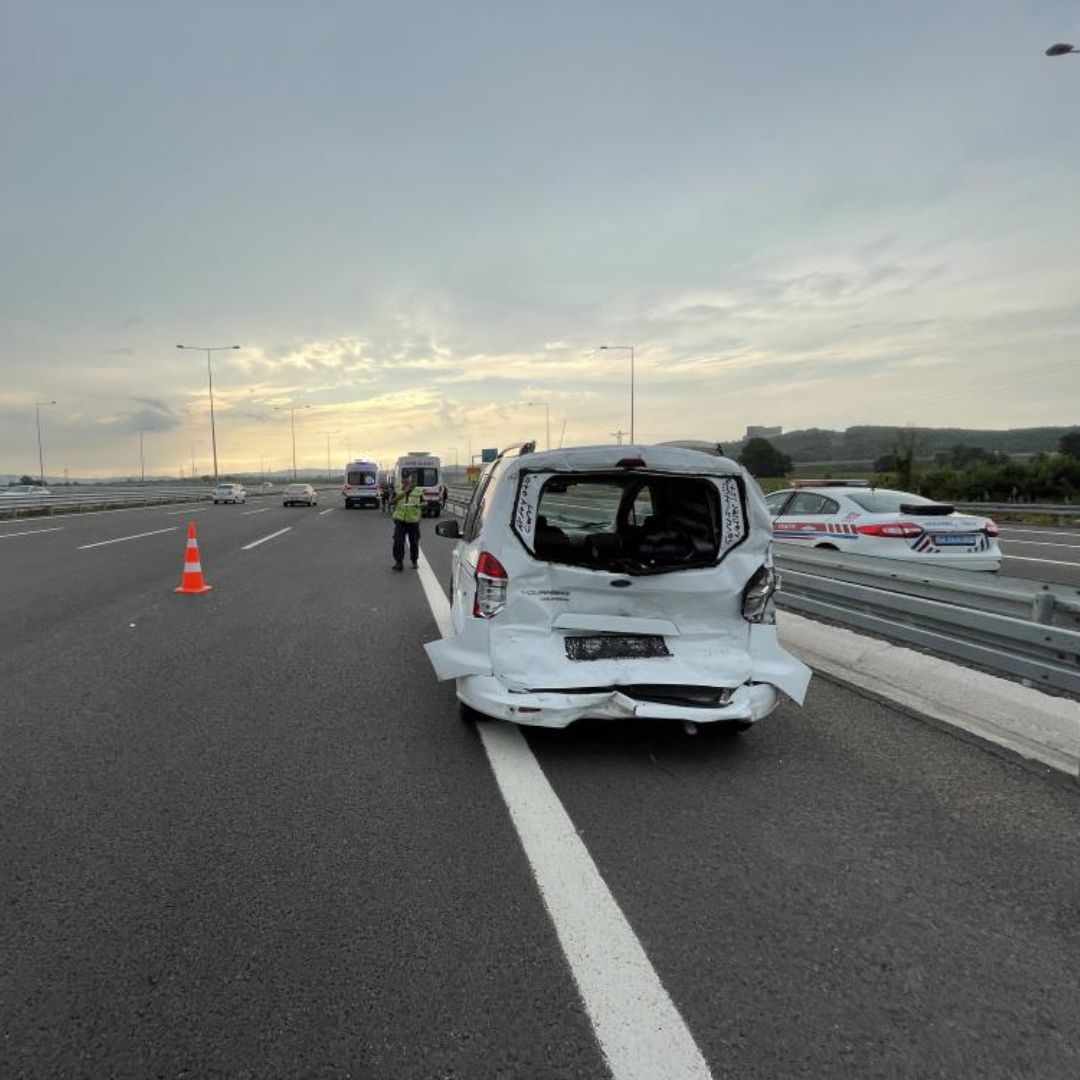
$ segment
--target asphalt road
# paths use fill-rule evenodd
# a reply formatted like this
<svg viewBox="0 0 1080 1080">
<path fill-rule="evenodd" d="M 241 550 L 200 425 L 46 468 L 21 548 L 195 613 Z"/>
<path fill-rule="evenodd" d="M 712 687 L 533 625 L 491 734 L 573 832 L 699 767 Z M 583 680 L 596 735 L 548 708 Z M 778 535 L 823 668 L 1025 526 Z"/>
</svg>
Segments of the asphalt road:
<svg viewBox="0 0 1080 1080">
<path fill-rule="evenodd" d="M 0 1077 L 601 1077 L 607 1074 L 590 1019 L 475 727 L 457 719 L 452 688 L 435 682 L 420 646 L 438 632 L 417 574 L 390 572 L 386 518 L 328 501 L 318 510 L 222 506 L 181 513 L 159 508 L 1 527 L 0 573 Z M 788 706 L 740 739 L 666 728 L 585 726 L 562 733 L 529 733 L 527 743 L 715 1077 L 1070 1077 L 1080 1075 L 1080 792 L 1064 778 L 1022 764 L 817 678 L 805 709 Z M 196 520 L 210 594 L 177 597 L 186 522 Z M 425 548 L 438 581 L 447 580 L 450 548 L 424 523 Z"/>
<path fill-rule="evenodd" d="M 1080 585 L 1080 530 L 1066 527 L 1044 527 L 1025 525 L 999 524 L 1000 534 L 999 541 L 1004 557 L 1001 574 L 1061 584 Z"/>
</svg>

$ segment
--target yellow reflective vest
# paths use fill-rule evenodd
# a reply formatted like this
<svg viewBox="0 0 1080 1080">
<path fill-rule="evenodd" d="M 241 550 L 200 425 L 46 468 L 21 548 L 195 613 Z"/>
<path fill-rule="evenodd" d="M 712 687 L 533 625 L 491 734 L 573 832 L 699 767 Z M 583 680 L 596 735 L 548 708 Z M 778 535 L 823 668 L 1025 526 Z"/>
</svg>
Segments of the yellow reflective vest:
<svg viewBox="0 0 1080 1080">
<path fill-rule="evenodd" d="M 393 520 L 408 523 L 417 523 L 421 520 L 422 514 L 423 490 L 418 486 L 414 486 L 412 490 L 407 493 L 403 491 L 398 495 L 392 514 Z"/>
</svg>

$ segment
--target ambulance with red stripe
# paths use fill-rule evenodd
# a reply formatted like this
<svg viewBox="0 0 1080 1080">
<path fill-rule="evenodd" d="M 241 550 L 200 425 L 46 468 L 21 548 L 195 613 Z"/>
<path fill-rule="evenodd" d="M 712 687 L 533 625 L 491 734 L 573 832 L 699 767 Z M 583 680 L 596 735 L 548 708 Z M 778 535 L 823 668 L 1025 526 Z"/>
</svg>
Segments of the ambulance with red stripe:
<svg viewBox="0 0 1080 1080">
<path fill-rule="evenodd" d="M 773 540 L 779 544 L 825 549 L 974 571 L 998 571 L 1002 560 L 996 524 L 988 518 L 957 512 L 952 504 L 939 503 L 918 495 L 870 486 L 868 481 L 844 480 L 796 480 L 791 488 L 770 493 L 765 500 L 773 520 Z"/>
<path fill-rule="evenodd" d="M 397 460 L 394 473 L 396 490 L 401 491 L 405 474 L 411 474 L 414 482 L 422 491 L 422 515 L 426 517 L 439 517 L 447 501 L 447 490 L 443 480 L 440 458 L 426 451 L 411 451 Z"/>
</svg>

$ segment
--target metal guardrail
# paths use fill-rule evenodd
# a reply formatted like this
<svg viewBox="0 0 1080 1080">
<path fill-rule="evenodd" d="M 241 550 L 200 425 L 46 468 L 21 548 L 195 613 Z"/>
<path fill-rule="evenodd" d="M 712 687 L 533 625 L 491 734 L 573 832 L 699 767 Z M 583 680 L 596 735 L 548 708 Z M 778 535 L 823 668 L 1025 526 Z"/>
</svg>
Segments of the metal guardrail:
<svg viewBox="0 0 1080 1080">
<path fill-rule="evenodd" d="M 196 488 L 95 488 L 76 491 L 54 492 L 48 495 L 8 496 L 0 492 L 0 518 L 18 517 L 22 514 L 47 515 L 105 509 L 209 501 L 212 497 L 211 489 L 203 485 Z M 282 485 L 269 489 L 249 489 L 246 493 L 248 498 L 281 497 Z M 336 490 L 336 485 L 314 485 L 318 491 Z"/>
<path fill-rule="evenodd" d="M 915 564 L 911 562 L 817 549 L 800 549 L 777 545 L 774 549 L 774 560 L 786 577 L 792 572 L 799 571 L 958 606 L 1069 629 L 1080 630 L 1080 587 L 1005 576 Z"/>
<path fill-rule="evenodd" d="M 994 503 L 970 502 L 958 502 L 953 504 L 958 509 L 965 512 L 995 515 L 1015 514 L 1022 515 L 1042 515 L 1056 517 L 1059 524 L 1070 524 L 1068 519 L 1080 516 L 1080 504 Z"/>
<path fill-rule="evenodd" d="M 919 567 L 905 562 L 819 550 L 786 550 L 776 547 L 773 554 L 783 582 L 776 601 L 783 608 L 912 645 L 1047 689 L 1080 696 L 1080 588 L 938 567 Z M 470 499 L 465 492 L 451 492 L 447 507 L 460 514 Z"/>
<path fill-rule="evenodd" d="M 892 640 L 904 642 L 1048 689 L 1080 696 L 1080 603 L 1078 589 L 961 571 L 910 570 L 889 560 L 816 552 L 775 553 L 783 582 L 776 601 L 783 608 L 829 620 Z"/>
<path fill-rule="evenodd" d="M 104 508 L 189 502 L 207 500 L 211 497 L 209 491 L 204 487 L 197 489 L 128 489 L 120 490 L 112 489 L 57 493 L 46 495 L 7 496 L 0 493 L 0 517 L 16 517 L 22 514 L 51 514 Z"/>
</svg>

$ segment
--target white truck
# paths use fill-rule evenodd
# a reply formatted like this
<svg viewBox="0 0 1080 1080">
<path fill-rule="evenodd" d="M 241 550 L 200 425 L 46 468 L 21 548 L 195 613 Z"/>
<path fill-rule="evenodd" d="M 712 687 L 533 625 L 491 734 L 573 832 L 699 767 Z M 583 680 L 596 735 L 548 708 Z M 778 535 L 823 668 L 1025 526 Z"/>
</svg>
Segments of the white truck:
<svg viewBox="0 0 1080 1080">
<path fill-rule="evenodd" d="M 398 492 L 402 490 L 404 474 L 411 473 L 423 493 L 423 516 L 439 517 L 445 504 L 447 493 L 443 481 L 440 458 L 425 451 L 412 451 L 398 458 L 394 471 L 395 487 Z"/>
</svg>

